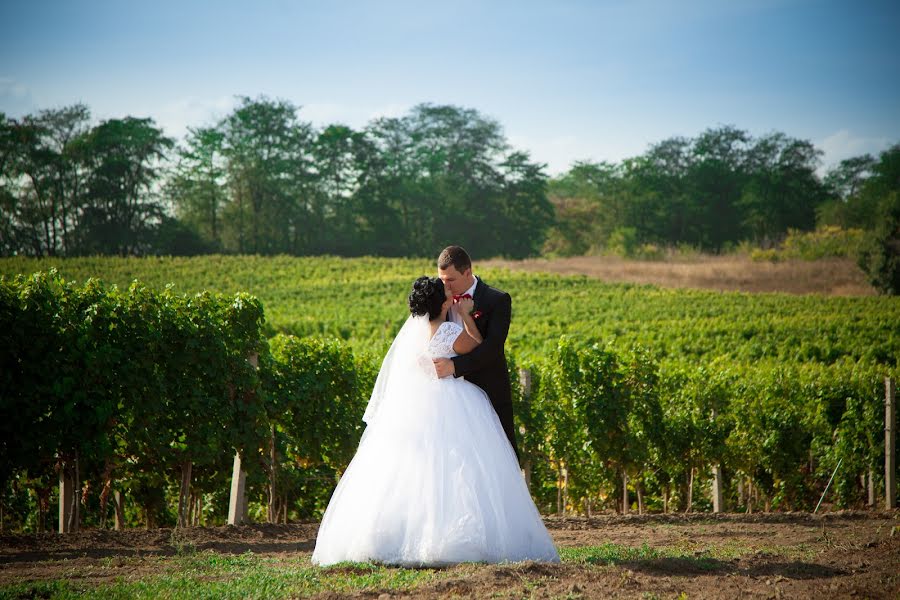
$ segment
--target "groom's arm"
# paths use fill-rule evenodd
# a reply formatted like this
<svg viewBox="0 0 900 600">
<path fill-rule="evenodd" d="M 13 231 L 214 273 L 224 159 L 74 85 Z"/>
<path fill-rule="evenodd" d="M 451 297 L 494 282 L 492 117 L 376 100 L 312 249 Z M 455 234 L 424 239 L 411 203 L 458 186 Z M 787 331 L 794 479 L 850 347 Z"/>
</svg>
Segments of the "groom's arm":
<svg viewBox="0 0 900 600">
<path fill-rule="evenodd" d="M 465 376 L 499 360 L 502 355 L 505 342 L 507 337 L 511 319 L 511 298 L 508 293 L 504 293 L 491 313 L 490 320 L 482 342 L 470 353 L 453 357 L 455 377 Z"/>
</svg>

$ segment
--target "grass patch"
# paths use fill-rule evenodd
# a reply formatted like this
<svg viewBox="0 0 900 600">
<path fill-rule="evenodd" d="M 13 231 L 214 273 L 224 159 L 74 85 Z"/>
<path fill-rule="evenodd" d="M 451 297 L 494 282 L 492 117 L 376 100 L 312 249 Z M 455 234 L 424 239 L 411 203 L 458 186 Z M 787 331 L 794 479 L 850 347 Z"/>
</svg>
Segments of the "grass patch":
<svg viewBox="0 0 900 600">
<path fill-rule="evenodd" d="M 679 559 L 690 563 L 700 570 L 713 570 L 719 567 L 721 558 L 715 556 L 707 550 L 693 551 L 688 549 L 669 546 L 652 547 L 645 543 L 638 547 L 625 546 L 613 543 L 596 546 L 589 546 L 558 549 L 561 559 L 566 563 L 588 565 L 601 565 L 614 566 L 621 563 L 655 561 L 661 561 L 671 559 Z"/>
<path fill-rule="evenodd" d="M 92 565 L 70 568 L 58 579 L 17 583 L 0 588 L 0 600 L 32 598 L 62 599 L 79 598 L 163 598 L 178 599 L 281 598 L 304 597 L 327 591 L 342 593 L 375 592 L 411 592 L 419 587 L 450 578 L 468 578 L 493 565 L 469 563 L 448 569 L 410 568 L 391 567 L 369 563 L 341 563 L 325 568 L 312 565 L 308 556 L 265 556 L 247 552 L 237 555 L 223 554 L 208 550 L 174 556 L 153 556 L 141 558 L 107 557 Z M 721 568 L 722 561 L 753 555 L 765 555 L 808 560 L 815 552 L 810 546 L 760 546 L 726 542 L 720 544 L 680 544 L 672 546 L 629 546 L 611 543 L 599 545 L 557 548 L 563 563 L 578 566 L 615 566 L 623 563 L 667 561 L 674 559 L 685 561 L 701 572 Z M 128 567 L 134 570 L 123 575 L 115 575 L 116 567 Z"/>
<path fill-rule="evenodd" d="M 325 591 L 345 592 L 385 590 L 408 591 L 423 583 L 440 579 L 443 571 L 432 569 L 406 569 L 359 563 L 344 563 L 325 568 L 312 565 L 306 556 L 291 560 L 277 557 L 259 556 L 249 552 L 239 555 L 226 555 L 205 551 L 181 556 L 148 558 L 144 561 L 150 569 L 160 571 L 132 580 L 119 576 L 109 582 L 95 584 L 77 580 L 93 572 L 89 567 L 80 569 L 65 579 L 20 583 L 0 588 L 0 600 L 27 598 L 67 599 L 72 598 L 153 598 L 193 599 L 236 598 L 285 598 L 311 595 Z"/>
</svg>

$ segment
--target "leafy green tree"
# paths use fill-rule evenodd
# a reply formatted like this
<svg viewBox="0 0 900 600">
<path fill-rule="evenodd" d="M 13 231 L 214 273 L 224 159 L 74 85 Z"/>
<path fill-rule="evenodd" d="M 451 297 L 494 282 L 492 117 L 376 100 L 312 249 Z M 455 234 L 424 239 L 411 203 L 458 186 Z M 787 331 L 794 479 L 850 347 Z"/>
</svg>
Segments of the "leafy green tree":
<svg viewBox="0 0 900 600">
<path fill-rule="evenodd" d="M 223 152 L 227 162 L 227 179 L 231 197 L 223 216 L 225 220 L 224 243 L 227 249 L 241 253 L 317 253 L 323 234 L 324 206 L 317 202 L 312 189 L 312 147 L 314 139 L 311 124 L 298 120 L 298 108 L 289 101 L 242 97 L 239 105 L 219 126 L 223 133 Z"/>
<path fill-rule="evenodd" d="M 747 153 L 747 180 L 738 204 L 743 214 L 743 226 L 757 243 L 771 244 L 789 229 L 809 230 L 814 228 L 816 221 L 816 211 L 826 198 L 826 187 L 820 182 L 816 173 L 817 162 L 822 153 L 807 141 L 789 138 L 781 133 L 774 133 L 757 140 Z"/>
<path fill-rule="evenodd" d="M 461 244 L 482 256 L 505 255 L 519 257 L 537 252 L 543 243 L 543 236 L 552 218 L 552 209 L 547 199 L 543 167 L 531 162 L 525 153 L 510 152 L 498 123 L 471 109 L 422 103 L 404 117 L 377 119 L 365 131 L 379 152 L 378 194 L 369 194 L 363 212 L 376 238 L 398 238 L 391 250 L 414 255 L 429 255 L 437 248 L 453 243 Z M 374 223 L 396 228 L 392 230 L 376 228 Z"/>
<path fill-rule="evenodd" d="M 17 121 L 4 118 L 0 138 L 2 159 L 0 163 L 0 195 L 3 199 L 7 223 L 5 228 L 6 245 L 17 251 L 52 255 L 69 253 L 71 241 L 69 231 L 77 223 L 82 196 L 83 178 L 77 159 L 73 154 L 74 142 L 85 133 L 90 115 L 86 106 L 78 104 L 65 108 L 42 111 L 36 115 L 28 115 Z"/>
<path fill-rule="evenodd" d="M 77 229 L 73 232 L 79 252 L 126 255 L 143 254 L 148 250 L 150 233 L 164 212 L 162 204 L 156 193 L 155 186 L 160 176 L 167 153 L 175 144 L 148 118 L 127 117 L 123 119 L 110 119 L 93 128 L 77 140 L 75 152 L 87 170 L 85 205 Z"/>
<path fill-rule="evenodd" d="M 223 211 L 227 202 L 226 171 L 223 148 L 224 144 L 224 133 L 220 128 L 214 127 L 190 129 L 183 145 L 179 150 L 178 162 L 174 174 L 169 181 L 167 190 L 175 209 L 175 214 L 181 222 L 197 231 L 213 250 L 222 248 Z"/>
<path fill-rule="evenodd" d="M 872 285 L 882 293 L 892 295 L 900 294 L 900 143 L 881 153 L 877 164 L 873 168 L 873 175 L 864 184 L 860 194 L 864 198 L 878 199 L 874 230 L 868 242 L 861 249 L 858 262 L 860 266 L 867 274 Z"/>
<path fill-rule="evenodd" d="M 722 250 L 727 243 L 742 239 L 743 235 L 742 221 L 739 203 L 746 177 L 745 163 L 751 139 L 748 133 L 730 125 L 705 130 L 693 141 L 692 152 L 693 158 L 688 177 L 688 189 L 704 217 L 703 245 L 716 251 Z"/>
<path fill-rule="evenodd" d="M 343 255 L 363 254 L 369 251 L 368 244 L 371 238 L 364 228 L 367 194 L 377 173 L 377 165 L 371 163 L 375 149 L 365 134 L 342 125 L 331 125 L 318 133 L 313 148 L 313 158 L 316 172 L 315 187 L 318 198 L 317 204 L 322 206 L 323 226 L 328 233 L 322 241 L 321 252 Z"/>
</svg>

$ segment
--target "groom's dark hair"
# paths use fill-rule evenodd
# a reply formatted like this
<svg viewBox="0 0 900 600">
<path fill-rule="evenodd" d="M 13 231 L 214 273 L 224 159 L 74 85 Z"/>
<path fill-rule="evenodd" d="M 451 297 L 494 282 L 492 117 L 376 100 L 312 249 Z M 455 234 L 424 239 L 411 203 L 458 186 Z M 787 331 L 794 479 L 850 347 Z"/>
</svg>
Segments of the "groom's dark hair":
<svg viewBox="0 0 900 600">
<path fill-rule="evenodd" d="M 470 257 L 466 250 L 460 246 L 453 245 L 445 248 L 438 257 L 437 265 L 440 270 L 445 270 L 452 264 L 458 272 L 463 273 L 466 269 L 470 269 L 472 265 Z"/>
</svg>

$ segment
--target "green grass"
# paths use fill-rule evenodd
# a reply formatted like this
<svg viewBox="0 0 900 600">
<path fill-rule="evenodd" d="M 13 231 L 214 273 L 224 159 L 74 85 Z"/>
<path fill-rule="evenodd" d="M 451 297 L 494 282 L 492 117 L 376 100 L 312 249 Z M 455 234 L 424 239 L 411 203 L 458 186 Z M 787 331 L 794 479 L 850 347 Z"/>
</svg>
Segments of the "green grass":
<svg viewBox="0 0 900 600">
<path fill-rule="evenodd" d="M 326 591 L 345 593 L 396 591 L 410 592 L 419 587 L 450 578 L 458 579 L 477 574 L 480 569 L 497 567 L 471 563 L 443 569 L 391 567 L 367 563 L 344 563 L 324 568 L 312 565 L 307 557 L 278 557 L 257 555 L 249 551 L 239 555 L 218 554 L 212 550 L 164 557 L 114 557 L 102 559 L 93 565 L 73 567 L 60 579 L 20 583 L 0 587 L 0 599 L 39 598 L 67 599 L 72 598 L 185 598 L 278 598 L 305 597 Z M 715 571 L 725 561 L 744 556 L 764 554 L 788 558 L 809 559 L 814 553 L 807 547 L 762 547 L 726 542 L 721 544 L 662 546 L 652 547 L 645 543 L 636 547 L 610 543 L 601 545 L 558 548 L 563 563 L 587 569 L 615 567 L 635 562 L 655 562 L 676 559 L 698 571 Z M 110 570 L 124 568 L 130 574 L 111 576 Z"/>
<path fill-rule="evenodd" d="M 117 576 L 112 582 L 95 585 L 78 581 L 85 578 L 102 577 L 109 566 L 71 568 L 63 579 L 14 584 L 0 589 L 0 599 L 37 597 L 61 599 L 76 598 L 198 598 L 282 598 L 311 595 L 324 591 L 347 592 L 365 590 L 411 590 L 422 583 L 441 579 L 442 570 L 392 568 L 370 564 L 344 564 L 323 568 L 312 565 L 307 557 L 288 559 L 256 555 L 250 552 L 239 555 L 225 555 L 207 551 L 193 554 L 137 559 L 117 559 L 121 565 L 149 569 L 154 572 L 134 579 Z"/>
<path fill-rule="evenodd" d="M 667 559 L 680 559 L 692 562 L 700 569 L 716 569 L 716 562 L 724 558 L 706 550 L 696 551 L 671 546 L 651 547 L 645 543 L 638 547 L 623 546 L 618 544 L 605 544 L 598 546 L 591 546 L 568 548 L 563 548 L 559 550 L 562 560 L 567 563 L 590 565 L 614 565 L 625 562 L 648 561 Z"/>
</svg>

